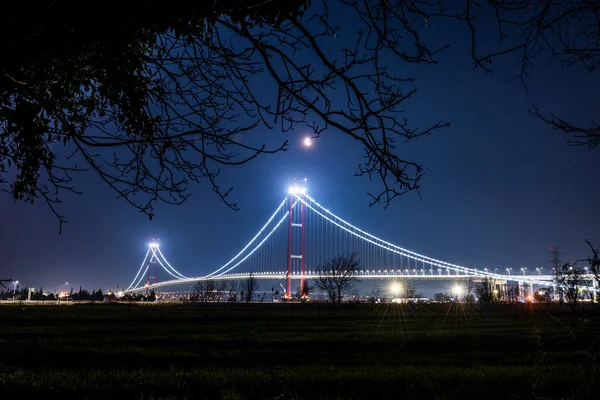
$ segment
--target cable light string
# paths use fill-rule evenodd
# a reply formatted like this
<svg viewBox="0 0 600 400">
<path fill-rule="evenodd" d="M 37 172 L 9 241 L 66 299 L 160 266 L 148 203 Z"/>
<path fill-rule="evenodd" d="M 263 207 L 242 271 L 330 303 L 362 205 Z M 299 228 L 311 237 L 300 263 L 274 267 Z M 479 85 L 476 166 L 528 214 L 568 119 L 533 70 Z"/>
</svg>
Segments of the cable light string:
<svg viewBox="0 0 600 400">
<path fill-rule="evenodd" d="M 508 276 L 495 273 L 490 273 L 445 262 L 408 250 L 379 238 L 353 225 L 334 214 L 306 194 L 300 194 L 291 193 L 297 198 L 291 209 L 295 209 L 299 201 L 314 212 L 311 225 L 319 228 L 314 237 L 321 254 L 329 244 L 336 249 L 338 244 L 334 237 L 333 226 L 340 228 L 344 232 L 350 234 L 349 239 L 354 238 L 362 249 L 367 250 L 370 244 L 378 247 L 383 258 L 390 258 L 381 253 L 384 250 L 393 254 L 392 260 L 398 256 L 403 267 L 412 268 L 410 260 L 415 260 L 414 268 L 418 268 L 418 261 L 423 262 L 423 269 L 427 263 L 432 271 L 434 266 L 458 273 L 461 272 L 481 277 L 489 277 L 497 279 L 506 280 Z M 286 197 L 264 225 L 246 246 L 235 256 L 220 268 L 205 276 L 192 278 L 185 277 L 170 265 L 160 250 L 156 249 L 170 270 L 163 264 L 153 249 L 149 249 L 133 281 L 125 291 L 132 291 L 139 290 L 146 287 L 138 287 L 149 267 L 144 268 L 151 251 L 163 269 L 177 279 L 153 284 L 148 287 L 160 287 L 175 284 L 188 283 L 211 279 L 243 278 L 247 275 L 243 273 L 228 274 L 263 246 L 289 216 L 288 210 L 273 228 L 254 248 L 233 266 L 228 267 L 234 262 L 255 242 L 271 223 L 286 204 L 290 197 Z M 512 280 L 522 282 L 529 282 L 533 284 L 547 285 L 550 281 L 534 279 L 518 279 L 518 276 L 509 276 Z M 272 239 L 263 250 L 272 247 Z M 407 265 L 403 266 L 406 258 Z M 599 289 L 590 289 L 595 292 Z M 323 236 L 319 241 L 318 236 Z"/>
<path fill-rule="evenodd" d="M 397 254 L 405 256 L 417 261 L 424 261 L 424 259 L 429 259 L 428 263 L 441 267 L 459 272 L 463 272 L 478 276 L 492 277 L 498 279 L 505 279 L 505 276 L 497 274 L 485 273 L 478 270 L 474 270 L 464 267 L 447 263 L 427 257 L 419 255 L 416 258 L 414 255 L 410 256 L 406 253 L 418 254 L 413 252 L 404 252 L 403 249 L 375 237 L 357 228 L 356 230 L 362 233 L 386 243 L 384 244 L 378 243 L 374 240 L 356 233 L 318 211 L 313 207 L 298 196 L 296 196 L 299 201 L 326 220 L 344 230 L 372 244 Z M 525 281 L 543 285 L 548 284 L 548 281 L 534 280 L 530 278 Z"/>
<path fill-rule="evenodd" d="M 235 268 L 253 254 L 257 250 L 262 246 L 264 242 L 268 239 L 286 219 L 289 215 L 289 211 L 286 211 L 284 215 L 274 227 L 257 246 L 242 259 L 237 263 L 225 271 L 216 276 L 222 276 L 226 274 Z M 293 203 L 292 208 L 293 209 L 297 206 L 298 201 Z M 205 277 L 207 278 L 210 276 L 208 275 Z"/>
<path fill-rule="evenodd" d="M 134 286 L 134 284 L 140 273 L 143 269 L 147 259 L 150 252 L 150 248 L 148 248 L 147 252 L 141 265 L 135 277 L 129 286 L 125 291 L 128 291 L 137 285 Z"/>
<path fill-rule="evenodd" d="M 385 245 L 396 249 L 403 253 L 404 256 L 420 261 L 431 263 L 435 263 L 436 266 L 464 269 L 469 272 L 477 271 L 480 274 L 491 276 L 501 276 L 498 274 L 488 273 L 473 269 L 472 269 L 432 258 L 403 248 L 379 238 L 353 225 L 339 217 L 321 205 L 309 196 L 305 194 L 303 195 L 312 203 L 324 212 L 348 227 L 376 241 L 378 241 Z M 318 214 L 327 219 L 323 214 Z M 317 211 L 313 209 L 314 211 L 318 213 Z M 332 221 L 328 219 L 331 223 Z"/>
<path fill-rule="evenodd" d="M 170 269 L 174 271 L 172 273 L 162 262 L 158 256 L 157 251 L 156 249 L 152 249 L 152 253 L 154 256 L 154 258 L 166 272 L 174 278 L 177 279 L 181 279 L 181 278 L 185 279 L 186 277 L 182 275 L 169 265 Z M 167 265 L 169 264 L 168 262 Z"/>
<path fill-rule="evenodd" d="M 149 268 L 149 267 L 147 264 L 146 267 L 144 271 L 140 277 L 134 288 L 132 289 L 131 290 L 132 291 L 138 290 L 143 288 L 144 287 L 140 287 L 140 285 L 145 275 Z M 128 288 L 126 291 L 130 291 Z"/>
<path fill-rule="evenodd" d="M 153 248 L 152 250 L 153 254 L 154 255 L 156 260 L 163 269 L 169 274 L 173 277 L 177 279 L 185 279 L 185 277 L 177 275 L 170 271 L 162 262 L 157 256 L 156 252 Z"/>
<path fill-rule="evenodd" d="M 208 277 L 215 275 L 235 261 L 240 255 L 244 253 L 261 234 L 281 210 L 284 206 L 289 197 L 286 197 L 264 225 L 259 231 L 241 251 L 225 264 L 223 266 L 209 274 L 205 276 Z"/>
<path fill-rule="evenodd" d="M 157 247 L 154 254 L 155 254 L 156 257 L 156 252 L 157 250 L 163 260 L 170 269 L 176 274 L 180 277 L 184 279 L 187 278 L 187 277 L 180 273 L 173 267 L 170 264 L 166 258 L 162 253 L 160 249 L 160 247 Z M 159 262 L 160 264 L 160 259 Z"/>
<path fill-rule="evenodd" d="M 288 198 L 286 198 L 259 232 L 242 251 L 226 264 L 222 267 L 210 274 L 202 277 L 178 279 L 157 283 L 159 284 L 150 285 L 150 287 L 156 287 L 167 286 L 171 284 L 192 282 L 210 279 L 211 278 L 217 279 L 225 276 L 229 272 L 238 266 L 247 259 L 262 246 L 277 229 L 285 221 L 289 214 L 289 211 L 286 211 L 282 218 L 277 223 L 269 233 L 264 237 L 260 243 L 256 246 L 243 258 L 226 270 L 217 275 L 214 274 L 226 267 L 238 258 L 256 239 L 264 230 L 282 208 Z M 298 200 L 292 204 L 292 210 L 297 206 Z M 130 291 L 130 288 L 126 289 Z"/>
</svg>

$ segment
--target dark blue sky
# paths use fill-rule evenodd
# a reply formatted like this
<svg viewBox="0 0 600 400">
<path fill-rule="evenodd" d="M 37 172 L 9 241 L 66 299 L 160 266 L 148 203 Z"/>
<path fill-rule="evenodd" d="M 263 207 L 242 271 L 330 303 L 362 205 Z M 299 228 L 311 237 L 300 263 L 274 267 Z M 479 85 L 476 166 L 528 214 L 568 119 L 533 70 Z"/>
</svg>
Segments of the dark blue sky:
<svg viewBox="0 0 600 400">
<path fill-rule="evenodd" d="M 489 76 L 472 69 L 468 45 L 459 43 L 467 34 L 462 28 L 444 33 L 455 45 L 441 56 L 439 65 L 406 69 L 417 78 L 418 94 L 405 105 L 414 125 L 426 125 L 438 119 L 451 121 L 451 127 L 398 147 L 398 151 L 430 170 L 422 181 L 421 198 L 415 192 L 396 199 L 387 210 L 380 206 L 369 207 L 367 192 L 377 189 L 365 178 L 352 177 L 363 151 L 357 143 L 330 129 L 308 150 L 299 145 L 305 133 L 299 128 L 292 134 L 268 133 L 270 141 L 290 139 L 289 151 L 259 159 L 243 167 L 223 172 L 223 186 L 235 185 L 233 196 L 242 209 L 236 213 L 222 204 L 205 183 L 194 187 L 192 197 L 183 206 L 159 206 L 153 222 L 120 200 L 92 174 L 86 175 L 82 196 L 65 196 L 61 209 L 68 221 L 59 236 L 57 222 L 44 204 L 14 204 L 8 196 L 0 196 L 0 240 L 3 256 L 0 268 L 2 277 L 17 279 L 24 285 L 54 289 L 65 280 L 75 286 L 113 288 L 131 283 L 152 236 L 160 238 L 165 257 L 185 275 L 203 275 L 222 265 L 248 241 L 285 195 L 291 176 L 308 177 L 311 196 L 334 212 L 386 240 L 433 257 L 469 266 L 533 267 L 547 264 L 549 244 L 561 244 L 564 260 L 588 257 L 584 239 L 600 244 L 598 202 L 600 191 L 596 176 L 600 168 L 600 152 L 566 146 L 561 134 L 550 129 L 526 111 L 532 104 L 585 124 L 598 109 L 598 77 L 582 69 L 540 64 L 529 82 L 529 99 L 519 82 L 505 83 L 515 72 L 504 70 Z"/>
</svg>

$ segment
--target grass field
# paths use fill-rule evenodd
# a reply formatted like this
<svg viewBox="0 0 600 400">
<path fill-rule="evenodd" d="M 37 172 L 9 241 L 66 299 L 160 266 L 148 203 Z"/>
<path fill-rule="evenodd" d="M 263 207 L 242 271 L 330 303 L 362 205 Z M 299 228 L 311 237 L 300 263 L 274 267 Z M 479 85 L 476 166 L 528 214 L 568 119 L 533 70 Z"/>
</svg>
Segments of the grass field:
<svg viewBox="0 0 600 400">
<path fill-rule="evenodd" d="M 456 304 L 416 305 L 234 304 L 172 305 L 146 305 L 84 304 L 68 306 L 27 306 L 7 305 L 0 308 L 0 398 L 16 395 L 26 399 L 50 395 L 54 398 L 203 399 L 385 399 L 502 399 L 567 398 L 600 399 L 598 360 L 589 360 L 591 342 L 600 332 L 596 319 L 571 314 L 564 309 L 527 305 L 504 305 L 484 309 Z"/>
</svg>

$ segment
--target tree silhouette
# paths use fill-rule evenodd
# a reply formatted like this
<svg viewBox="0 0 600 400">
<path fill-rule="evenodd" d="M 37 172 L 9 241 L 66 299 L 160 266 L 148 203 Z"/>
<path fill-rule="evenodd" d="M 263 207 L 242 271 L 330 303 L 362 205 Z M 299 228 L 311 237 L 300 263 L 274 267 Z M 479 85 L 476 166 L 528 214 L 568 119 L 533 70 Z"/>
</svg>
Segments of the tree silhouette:
<svg viewBox="0 0 600 400">
<path fill-rule="evenodd" d="M 373 304 L 381 300 L 382 297 L 385 297 L 385 294 L 378 285 L 374 286 L 373 286 L 368 296 L 369 302 Z"/>
<path fill-rule="evenodd" d="M 553 279 L 555 287 L 559 294 L 561 302 L 566 301 L 572 311 L 576 311 L 580 303 L 588 295 L 592 301 L 598 297 L 595 291 L 597 288 L 600 276 L 598 271 L 600 264 L 598 257 L 598 249 L 593 247 L 589 240 L 585 240 L 592 253 L 592 256 L 572 263 L 568 262 L 558 264 L 558 267 L 553 267 Z M 585 263 L 587 266 L 581 266 L 580 263 Z"/>
<path fill-rule="evenodd" d="M 490 303 L 494 300 L 493 283 L 490 279 L 485 277 L 477 289 L 479 300 L 482 303 Z"/>
<path fill-rule="evenodd" d="M 214 299 L 215 295 L 218 295 L 217 290 L 216 282 L 211 279 L 199 281 L 194 284 L 192 289 L 196 296 L 200 302 L 207 302 Z"/>
<path fill-rule="evenodd" d="M 442 303 L 450 302 L 452 297 L 449 293 L 445 292 L 439 292 L 434 294 L 433 299 L 434 301 Z"/>
<path fill-rule="evenodd" d="M 359 281 L 358 274 L 360 270 L 359 262 L 355 252 L 347 256 L 339 256 L 333 258 L 323 265 L 317 267 L 316 271 L 317 277 L 314 281 L 317 288 L 325 292 L 329 298 L 334 303 L 341 303 L 343 296 L 354 288 L 355 284 Z"/>
<path fill-rule="evenodd" d="M 464 289 L 465 289 L 464 301 L 467 303 L 473 303 L 475 300 L 473 292 L 474 292 L 475 287 L 475 283 L 473 279 L 474 278 L 469 278 L 465 280 L 465 285 Z"/>
<path fill-rule="evenodd" d="M 227 280 L 221 280 L 215 284 L 216 290 L 216 300 L 217 302 L 221 302 L 224 293 L 226 293 L 228 282 Z"/>
<path fill-rule="evenodd" d="M 559 62 L 563 67 L 583 66 L 594 73 L 600 65 L 600 5 L 594 1 L 566 0 L 557 1 L 547 0 L 468 0 L 460 2 L 450 2 L 425 0 L 407 1 L 399 0 L 388 6 L 393 9 L 398 3 L 411 3 L 414 13 L 420 15 L 427 26 L 451 19 L 467 25 L 470 35 L 470 51 L 475 67 L 491 74 L 493 61 L 497 59 L 508 58 L 517 69 L 515 77 L 526 86 L 528 80 L 538 66 L 545 68 L 548 62 Z M 535 104 L 529 111 L 551 127 L 564 133 L 569 144 L 587 146 L 591 149 L 600 145 L 600 126 L 592 117 L 587 125 L 570 121 L 566 118 L 552 113 L 542 112 Z"/>
<path fill-rule="evenodd" d="M 586 239 L 586 243 L 589 247 L 591 251 L 592 255 L 587 259 L 589 272 L 591 275 L 593 280 L 592 284 L 594 291 L 592 298 L 593 302 L 598 302 L 598 290 L 600 290 L 600 247 L 594 247 L 590 241 Z"/>
<path fill-rule="evenodd" d="M 398 298 L 405 299 L 403 300 L 412 299 L 418 297 L 417 294 L 417 290 L 416 286 L 412 281 L 406 280 L 400 280 L 399 279 L 398 284 L 400 288 L 400 292 L 398 294 Z"/>
<path fill-rule="evenodd" d="M 253 272 L 250 272 L 249 276 L 242 283 L 242 296 L 246 302 L 251 302 L 255 293 L 259 288 L 258 282 L 254 276 Z"/>
<path fill-rule="evenodd" d="M 416 161 L 398 156 L 397 141 L 405 142 L 449 125 L 445 122 L 419 127 L 411 126 L 405 112 L 408 100 L 417 93 L 413 77 L 403 75 L 407 64 L 436 64 L 438 54 L 450 46 L 441 38 L 425 34 L 431 24 L 465 23 L 471 34 L 471 55 L 475 67 L 491 73 L 494 58 L 518 56 L 518 78 L 525 84 L 539 59 L 545 55 L 566 65 L 582 65 L 595 72 L 600 63 L 598 3 L 575 0 L 468 0 L 464 2 L 417 0 L 360 1 L 356 0 L 247 0 L 198 2 L 180 9 L 155 0 L 115 13 L 110 9 L 98 9 L 91 20 L 85 7 L 59 0 L 32 7 L 25 1 L 6 6 L 0 18 L 0 48 L 4 57 L 0 73 L 0 185 L 18 201 L 44 200 L 63 223 L 64 219 L 57 208 L 65 192 L 79 193 L 75 180 L 77 173 L 90 171 L 129 203 L 152 218 L 157 200 L 179 205 L 190 196 L 190 184 L 205 180 L 230 208 L 238 209 L 231 197 L 231 187 L 222 188 L 219 177 L 220 168 L 241 165 L 257 157 L 286 150 L 287 141 L 269 147 L 253 133 L 268 130 L 285 132 L 308 127 L 315 138 L 332 131 L 352 138 L 366 153 L 355 174 L 376 178 L 382 186 L 372 195 L 372 203 L 388 204 L 393 198 L 418 188 L 425 169 Z M 566 134 L 570 144 L 596 147 L 600 142 L 600 126 L 594 121 L 581 125 L 533 106 L 530 112 Z M 495 23 L 499 48 L 491 47 L 488 37 L 490 22 Z M 352 23 L 352 33 L 340 32 L 338 14 Z M 104 34 L 104 22 L 111 20 L 111 35 Z"/>
<path fill-rule="evenodd" d="M 336 13 L 343 9 L 357 21 L 357 33 L 340 40 L 329 2 L 300 0 L 244 1 L 215 0 L 179 9 L 154 0 L 116 14 L 110 9 L 96 11 L 93 19 L 87 18 L 88 9 L 58 0 L 33 9 L 23 2 L 7 6 L 0 20 L 0 47 L 4 59 L 0 74 L 0 178 L 14 199 L 29 202 L 44 200 L 63 223 L 57 206 L 64 192 L 79 193 L 74 177 L 80 172 L 91 171 L 126 201 L 152 218 L 157 200 L 179 205 L 190 196 L 189 184 L 206 180 L 227 205 L 237 210 L 237 204 L 230 199 L 231 188 L 223 189 L 217 180 L 221 167 L 241 165 L 261 155 L 285 150 L 287 142 L 268 148 L 250 133 L 267 130 L 287 132 L 299 126 L 311 129 L 314 138 L 331 129 L 353 138 L 365 150 L 365 157 L 355 174 L 379 177 L 383 190 L 372 195 L 373 201 L 387 204 L 396 196 L 418 188 L 424 170 L 418 163 L 400 158 L 394 150 L 396 140 L 406 141 L 449 125 L 441 122 L 424 128 L 411 127 L 404 113 L 406 101 L 416 93 L 412 79 L 390 65 L 404 63 L 434 63 L 435 50 L 424 44 L 415 30 L 416 22 L 396 21 L 405 12 L 415 15 L 408 2 L 392 10 L 387 2 L 336 2 Z M 102 29 L 106 20 L 111 20 L 111 35 Z"/>
</svg>

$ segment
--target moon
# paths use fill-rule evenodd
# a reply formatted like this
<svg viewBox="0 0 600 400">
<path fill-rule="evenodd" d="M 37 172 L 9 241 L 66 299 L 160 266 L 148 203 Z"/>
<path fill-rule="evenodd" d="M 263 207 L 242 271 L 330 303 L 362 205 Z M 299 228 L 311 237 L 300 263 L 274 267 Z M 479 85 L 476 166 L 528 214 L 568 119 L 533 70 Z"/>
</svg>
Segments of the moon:
<svg viewBox="0 0 600 400">
<path fill-rule="evenodd" d="M 303 145 L 306 147 L 311 147 L 312 145 L 312 139 L 309 137 L 305 137 L 303 141 Z"/>
</svg>

